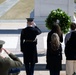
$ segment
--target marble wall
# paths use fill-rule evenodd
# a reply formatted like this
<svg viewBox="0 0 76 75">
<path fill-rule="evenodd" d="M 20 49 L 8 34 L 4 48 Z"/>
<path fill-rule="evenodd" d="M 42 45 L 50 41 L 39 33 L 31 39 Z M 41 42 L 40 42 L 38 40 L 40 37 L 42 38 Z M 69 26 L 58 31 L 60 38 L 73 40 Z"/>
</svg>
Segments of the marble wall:
<svg viewBox="0 0 76 75">
<path fill-rule="evenodd" d="M 40 27 L 42 31 L 47 31 L 48 30 L 45 26 L 45 20 L 51 11 L 59 8 L 66 12 L 70 17 L 71 15 L 71 19 L 73 19 L 74 9 L 74 0 L 35 0 L 34 13 L 35 22 L 36 22 L 39 27 Z"/>
</svg>

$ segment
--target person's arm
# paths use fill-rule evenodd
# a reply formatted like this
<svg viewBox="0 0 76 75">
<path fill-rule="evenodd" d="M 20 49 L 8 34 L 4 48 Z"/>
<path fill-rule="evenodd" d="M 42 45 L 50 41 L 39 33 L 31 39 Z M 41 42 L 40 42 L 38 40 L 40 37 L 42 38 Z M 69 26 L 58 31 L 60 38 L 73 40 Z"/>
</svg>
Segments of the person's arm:
<svg viewBox="0 0 76 75">
<path fill-rule="evenodd" d="M 32 22 L 32 25 L 36 28 L 37 32 L 37 35 L 41 34 L 41 31 L 37 26 L 35 22 Z"/>
<path fill-rule="evenodd" d="M 37 35 L 41 34 L 41 30 L 36 26 L 35 27 L 37 31 Z"/>
<path fill-rule="evenodd" d="M 23 30 L 21 31 L 20 40 L 20 47 L 22 53 L 23 51 Z"/>
<path fill-rule="evenodd" d="M 11 59 L 7 58 L 5 58 L 3 59 L 4 63 L 8 63 L 10 65 L 7 65 L 11 67 L 9 68 L 15 68 L 23 66 L 22 65 L 22 63 L 18 57 L 11 53 L 7 50 L 3 48 L 4 51 L 8 54 Z"/>
<path fill-rule="evenodd" d="M 66 34 L 64 41 L 65 46 L 67 42 L 67 36 Z"/>
<path fill-rule="evenodd" d="M 50 44 L 51 39 L 50 41 L 51 37 L 51 34 L 49 33 L 48 32 L 47 39 L 47 46 L 46 57 L 46 62 L 48 63 L 50 55 L 48 54 L 50 53 L 49 50 L 51 45 Z"/>
<path fill-rule="evenodd" d="M 65 37 L 65 40 L 64 41 L 66 46 L 67 40 L 68 42 L 71 36 L 71 33 L 67 33 Z"/>
<path fill-rule="evenodd" d="M 47 36 L 47 49 L 51 48 L 50 47 L 51 37 L 52 34 L 49 32 Z"/>
<path fill-rule="evenodd" d="M 62 61 L 62 45 L 60 44 L 59 50 L 59 54 Z"/>
<path fill-rule="evenodd" d="M 61 44 L 63 41 L 63 34 L 61 34 L 60 39 Z"/>
<path fill-rule="evenodd" d="M 69 53 L 68 49 L 67 51 L 68 47 L 68 41 L 70 37 L 70 34 L 66 34 L 64 41 L 65 46 L 64 51 L 66 58 L 68 57 Z"/>
</svg>

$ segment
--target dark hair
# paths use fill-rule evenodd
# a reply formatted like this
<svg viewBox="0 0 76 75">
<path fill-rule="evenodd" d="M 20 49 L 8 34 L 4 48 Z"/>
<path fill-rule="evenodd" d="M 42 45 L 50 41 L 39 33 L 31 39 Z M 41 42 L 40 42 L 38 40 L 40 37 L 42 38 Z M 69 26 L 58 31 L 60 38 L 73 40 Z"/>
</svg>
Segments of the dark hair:
<svg viewBox="0 0 76 75">
<path fill-rule="evenodd" d="M 54 24 L 52 27 L 52 28 L 51 32 L 53 33 L 57 33 L 60 37 L 62 33 L 60 26 L 58 24 Z"/>
<path fill-rule="evenodd" d="M 76 28 L 76 24 L 72 22 L 71 25 L 71 30 L 75 30 Z"/>
</svg>

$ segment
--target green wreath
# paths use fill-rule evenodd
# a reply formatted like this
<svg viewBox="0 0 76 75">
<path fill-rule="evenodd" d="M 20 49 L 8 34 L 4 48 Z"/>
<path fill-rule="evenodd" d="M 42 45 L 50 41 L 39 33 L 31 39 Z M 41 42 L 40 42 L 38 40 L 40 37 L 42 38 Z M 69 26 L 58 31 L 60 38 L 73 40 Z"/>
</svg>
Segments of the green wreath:
<svg viewBox="0 0 76 75">
<path fill-rule="evenodd" d="M 55 24 L 54 23 L 58 20 L 59 22 L 59 26 L 60 24 L 61 30 L 64 32 L 62 33 L 67 33 L 69 31 L 71 20 L 70 16 L 68 16 L 65 12 L 60 9 L 56 9 L 58 10 L 52 10 L 50 14 L 48 16 L 45 21 L 46 22 L 46 26 L 49 30 L 50 29 L 53 27 L 51 26 Z"/>
</svg>

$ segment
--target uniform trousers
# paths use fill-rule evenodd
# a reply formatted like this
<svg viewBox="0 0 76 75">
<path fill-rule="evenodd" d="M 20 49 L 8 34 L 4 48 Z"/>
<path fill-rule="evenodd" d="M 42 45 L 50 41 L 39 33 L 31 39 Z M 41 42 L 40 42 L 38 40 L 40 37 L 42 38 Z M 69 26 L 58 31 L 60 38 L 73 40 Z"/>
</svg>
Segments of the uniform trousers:
<svg viewBox="0 0 76 75">
<path fill-rule="evenodd" d="M 76 60 L 66 60 L 66 75 L 73 75 L 74 72 L 76 72 Z"/>
<path fill-rule="evenodd" d="M 35 64 L 30 63 L 26 63 L 25 66 L 26 71 L 26 75 L 33 75 L 34 73 L 34 68 Z"/>
<path fill-rule="evenodd" d="M 51 71 L 50 69 L 50 75 L 60 75 L 60 71 Z"/>
</svg>

